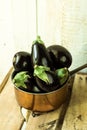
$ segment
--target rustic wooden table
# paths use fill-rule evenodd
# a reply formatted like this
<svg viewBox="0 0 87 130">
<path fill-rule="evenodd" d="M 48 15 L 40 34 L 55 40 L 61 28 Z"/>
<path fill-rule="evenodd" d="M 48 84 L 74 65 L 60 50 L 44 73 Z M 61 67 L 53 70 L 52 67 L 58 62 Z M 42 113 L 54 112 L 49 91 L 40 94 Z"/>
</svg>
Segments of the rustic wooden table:
<svg viewBox="0 0 87 130">
<path fill-rule="evenodd" d="M 15 98 L 14 88 L 13 85 L 11 81 L 11 77 L 10 77 L 12 70 L 12 68 L 11 68 L 6 76 L 4 80 L 0 86 L 0 130 L 87 130 L 87 74 L 79 73 L 77 73 L 73 78 L 72 76 L 68 84 L 69 86 L 69 91 L 67 99 L 65 103 L 61 105 L 61 107 L 54 111 L 45 113 L 37 113 L 36 115 L 30 111 L 20 107 L 17 102 Z"/>
</svg>

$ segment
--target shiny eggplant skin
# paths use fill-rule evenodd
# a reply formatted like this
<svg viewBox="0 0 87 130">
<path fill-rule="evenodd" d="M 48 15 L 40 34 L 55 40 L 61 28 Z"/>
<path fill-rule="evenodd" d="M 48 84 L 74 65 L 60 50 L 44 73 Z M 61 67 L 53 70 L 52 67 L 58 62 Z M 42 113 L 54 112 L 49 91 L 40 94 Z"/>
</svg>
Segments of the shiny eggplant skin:
<svg viewBox="0 0 87 130">
<path fill-rule="evenodd" d="M 44 44 L 41 44 L 37 42 L 32 45 L 31 58 L 32 66 L 39 65 L 46 66 L 52 68 L 52 61 L 48 52 Z"/>
<path fill-rule="evenodd" d="M 18 86 L 19 89 L 20 87 L 21 90 L 28 91 L 26 92 L 31 91 L 32 91 L 33 87 L 33 78 L 29 76 L 31 78 L 27 78 L 26 82 L 23 83 L 25 83 L 27 87 L 26 88 L 22 86 Z M 15 83 L 13 81 L 15 77 L 18 73 L 25 72 L 27 72 L 25 73 L 29 75 L 29 72 L 27 71 L 16 71 L 14 69 L 11 75 L 12 82 L 13 82 L 15 86 Z M 21 81 L 21 79 L 19 79 L 16 81 L 16 85 L 19 80 L 20 83 Z M 17 87 L 17 86 L 16 86 L 16 87 Z"/>
<path fill-rule="evenodd" d="M 59 85 L 59 81 L 57 75 L 54 75 L 56 74 L 52 71 L 46 71 L 47 77 L 48 75 L 49 83 L 47 83 L 39 78 L 37 77 L 36 76 L 36 81 L 38 86 L 42 91 L 49 92 L 53 91 L 59 88 L 60 86 Z"/>
<path fill-rule="evenodd" d="M 71 66 L 72 62 L 72 56 L 70 52 L 64 47 L 59 45 L 52 45 L 48 47 L 47 48 L 48 53 L 49 51 L 50 56 L 53 61 L 53 65 L 55 69 L 57 69 L 65 67 L 69 68 Z"/>
<path fill-rule="evenodd" d="M 31 62 L 31 57 L 30 53 L 23 51 L 19 51 L 21 52 L 18 52 L 14 55 L 13 60 L 13 66 L 16 71 L 30 71 L 28 72 L 33 73 L 33 68 Z"/>
<path fill-rule="evenodd" d="M 43 93 L 45 92 L 41 90 L 38 86 L 35 79 L 33 78 L 35 77 L 31 77 L 31 78 L 27 80 L 25 84 L 27 85 L 27 89 L 26 89 L 21 86 L 18 88 L 20 89 L 27 92 L 39 93 Z M 13 80 L 13 79 L 16 75 L 16 74 L 20 72 L 21 71 L 16 71 L 14 69 L 11 75 L 11 80 Z"/>
</svg>

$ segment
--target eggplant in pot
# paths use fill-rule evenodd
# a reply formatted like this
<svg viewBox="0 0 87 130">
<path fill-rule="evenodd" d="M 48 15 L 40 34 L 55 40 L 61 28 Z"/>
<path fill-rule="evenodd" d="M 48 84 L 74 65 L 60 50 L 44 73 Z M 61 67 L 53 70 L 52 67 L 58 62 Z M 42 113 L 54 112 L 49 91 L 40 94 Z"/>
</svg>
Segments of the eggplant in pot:
<svg viewBox="0 0 87 130">
<path fill-rule="evenodd" d="M 53 65 L 55 69 L 66 67 L 69 68 L 71 66 L 72 62 L 72 56 L 70 52 L 64 47 L 59 45 L 52 45 L 48 47 L 47 46 L 47 50 L 49 53 L 52 60 L 53 58 Z"/>
<path fill-rule="evenodd" d="M 31 51 L 31 60 L 33 68 L 35 65 L 39 65 L 49 67 L 52 69 L 53 68 L 52 63 L 52 61 L 48 52 L 43 42 L 38 35 L 37 38 L 33 43 Z"/>
<path fill-rule="evenodd" d="M 29 71 L 32 75 L 33 71 L 33 68 L 31 62 L 31 54 L 27 52 L 23 51 L 19 51 L 21 52 L 17 52 L 13 57 L 13 66 L 16 72 L 17 70 L 18 72 L 21 71 Z"/>
<path fill-rule="evenodd" d="M 69 74 L 69 72 L 67 68 L 64 68 L 58 69 L 55 71 L 51 71 L 49 67 L 41 66 L 35 66 L 34 71 L 34 75 L 38 86 L 42 91 L 49 92 L 53 91 L 59 88 L 64 84 L 66 84 L 64 83 L 68 80 Z"/>
</svg>

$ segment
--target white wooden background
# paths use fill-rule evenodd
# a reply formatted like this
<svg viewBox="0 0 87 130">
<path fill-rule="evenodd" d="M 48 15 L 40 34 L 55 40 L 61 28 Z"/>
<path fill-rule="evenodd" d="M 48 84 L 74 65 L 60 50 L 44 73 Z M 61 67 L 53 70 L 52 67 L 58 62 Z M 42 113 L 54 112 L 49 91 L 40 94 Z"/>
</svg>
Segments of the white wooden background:
<svg viewBox="0 0 87 130">
<path fill-rule="evenodd" d="M 71 67 L 69 68 L 71 69 L 75 68 L 82 64 L 87 63 L 87 0 L 38 0 L 38 23 L 39 25 L 38 30 L 39 34 L 44 41 L 47 47 L 48 46 L 54 44 L 59 44 L 65 46 L 71 53 L 73 57 L 73 62 Z M 8 70 L 12 65 L 12 58 L 15 52 L 23 50 L 25 51 L 29 51 L 30 53 L 32 42 L 36 37 L 36 21 L 35 23 L 36 18 L 35 13 L 36 15 L 35 8 L 35 0 L 0 0 L 0 82 L 1 82 Z"/>
</svg>

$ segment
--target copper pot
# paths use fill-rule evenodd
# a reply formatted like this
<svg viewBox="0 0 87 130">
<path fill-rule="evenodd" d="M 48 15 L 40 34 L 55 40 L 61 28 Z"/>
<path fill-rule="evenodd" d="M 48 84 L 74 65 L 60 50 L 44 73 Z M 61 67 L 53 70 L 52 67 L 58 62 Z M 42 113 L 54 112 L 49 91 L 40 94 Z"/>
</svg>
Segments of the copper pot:
<svg viewBox="0 0 87 130">
<path fill-rule="evenodd" d="M 59 107 L 61 106 L 59 105 L 62 105 L 66 99 L 68 91 L 68 84 L 69 78 L 68 81 L 60 88 L 54 91 L 46 93 L 36 93 L 26 92 L 20 89 L 15 86 L 14 87 L 16 97 L 17 101 L 20 106 L 33 111 L 38 112 L 38 111 L 41 112 L 45 112 L 57 109 Z M 71 75 L 69 77 L 77 72 L 82 69 L 86 68 L 87 66 L 87 64 L 84 65 L 79 67 L 68 73 Z"/>
</svg>

